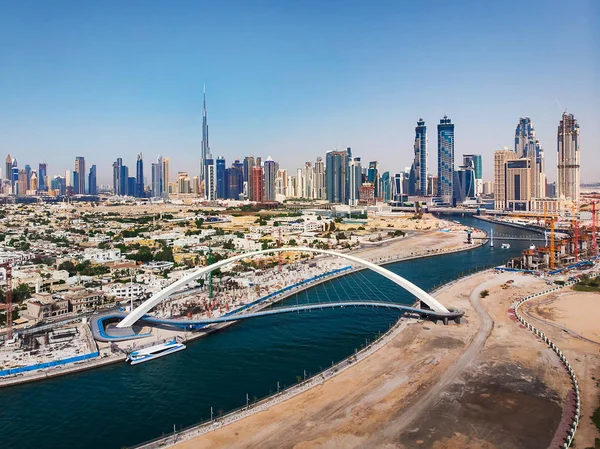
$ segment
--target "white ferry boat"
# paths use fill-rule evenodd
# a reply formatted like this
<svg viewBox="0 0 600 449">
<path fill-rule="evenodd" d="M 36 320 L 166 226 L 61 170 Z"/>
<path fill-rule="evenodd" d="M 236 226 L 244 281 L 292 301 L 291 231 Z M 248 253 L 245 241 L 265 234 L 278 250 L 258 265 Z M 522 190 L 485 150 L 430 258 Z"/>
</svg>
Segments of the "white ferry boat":
<svg viewBox="0 0 600 449">
<path fill-rule="evenodd" d="M 508 249 L 510 248 L 510 244 L 508 243 L 503 243 L 501 246 L 502 249 Z"/>
<path fill-rule="evenodd" d="M 133 365 L 144 362 L 186 349 L 186 346 L 175 339 L 173 340 L 136 351 L 131 352 L 125 361 L 129 361 Z"/>
</svg>

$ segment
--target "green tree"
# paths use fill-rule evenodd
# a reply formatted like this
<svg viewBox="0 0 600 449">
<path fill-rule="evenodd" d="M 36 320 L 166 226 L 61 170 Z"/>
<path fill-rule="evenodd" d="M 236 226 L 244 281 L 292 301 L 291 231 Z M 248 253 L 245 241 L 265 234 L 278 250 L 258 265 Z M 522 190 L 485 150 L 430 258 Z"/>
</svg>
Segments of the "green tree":
<svg viewBox="0 0 600 449">
<path fill-rule="evenodd" d="M 58 266 L 59 271 L 60 270 L 64 270 L 68 271 L 70 275 L 76 274 L 76 270 L 75 265 L 72 261 L 68 260 L 63 262 Z"/>
</svg>

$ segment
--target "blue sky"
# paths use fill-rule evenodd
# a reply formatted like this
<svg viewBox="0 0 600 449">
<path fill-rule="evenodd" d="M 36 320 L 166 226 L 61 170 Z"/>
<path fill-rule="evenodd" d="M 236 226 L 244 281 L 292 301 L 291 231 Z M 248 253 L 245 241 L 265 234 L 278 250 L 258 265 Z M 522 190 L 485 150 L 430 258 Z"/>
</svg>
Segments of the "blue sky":
<svg viewBox="0 0 600 449">
<path fill-rule="evenodd" d="M 228 164 L 246 155 L 271 156 L 290 171 L 332 149 L 350 146 L 364 161 L 379 160 L 383 170 L 398 171 L 411 164 L 415 122 L 422 116 L 428 125 L 430 173 L 437 172 L 437 122 L 446 113 L 456 125 L 456 160 L 464 153 L 482 153 L 484 160 L 484 178 L 492 180 L 492 151 L 512 144 L 519 116 L 530 116 L 546 152 L 547 177 L 555 179 L 557 125 L 564 107 L 576 115 L 581 127 L 582 181 L 600 180 L 600 30 L 600 1 L 421 1 L 417 2 L 291 1 L 19 1 L 0 0 L 0 153 L 16 156 L 21 166 L 47 160 L 51 176 L 73 168 L 75 155 L 86 156 L 87 165 L 97 164 L 100 182 L 110 182 L 111 162 L 119 156 L 132 168 L 140 151 L 147 165 L 160 154 L 172 158 L 173 175 L 181 169 L 197 175 L 201 136 L 202 85 L 206 83 L 212 155 L 226 157 Z"/>
</svg>

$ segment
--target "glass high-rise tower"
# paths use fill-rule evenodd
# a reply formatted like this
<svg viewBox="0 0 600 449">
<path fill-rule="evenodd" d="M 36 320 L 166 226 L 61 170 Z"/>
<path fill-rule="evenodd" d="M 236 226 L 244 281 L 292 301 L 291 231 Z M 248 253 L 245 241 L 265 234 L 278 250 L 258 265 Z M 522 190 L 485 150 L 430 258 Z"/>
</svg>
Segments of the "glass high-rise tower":
<svg viewBox="0 0 600 449">
<path fill-rule="evenodd" d="M 411 175 L 410 177 L 412 182 L 410 194 L 425 196 L 427 193 L 427 130 L 424 119 L 420 118 L 417 123 L 415 130 L 414 155 L 414 160 L 411 169 Z"/>
<path fill-rule="evenodd" d="M 145 196 L 144 189 L 144 179 L 143 158 L 142 153 L 139 153 L 137 157 L 136 166 L 136 170 L 135 193 L 135 197 L 141 198 Z"/>
<path fill-rule="evenodd" d="M 440 121 L 437 128 L 438 132 L 438 196 L 441 197 L 443 203 L 449 204 L 453 204 L 453 197 L 454 191 L 453 187 L 454 169 L 454 125 L 448 117 L 444 116 Z"/>
</svg>

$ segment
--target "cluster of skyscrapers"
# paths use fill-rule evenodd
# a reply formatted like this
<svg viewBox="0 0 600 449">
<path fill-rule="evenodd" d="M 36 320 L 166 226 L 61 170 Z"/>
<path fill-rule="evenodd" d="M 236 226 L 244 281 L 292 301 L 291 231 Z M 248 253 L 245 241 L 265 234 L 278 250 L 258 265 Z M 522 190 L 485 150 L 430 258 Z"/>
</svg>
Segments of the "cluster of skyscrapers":
<svg viewBox="0 0 600 449">
<path fill-rule="evenodd" d="M 437 124 L 437 176 L 429 173 L 427 126 L 421 117 L 417 122 L 414 141 L 414 158 L 411 167 L 393 173 L 381 172 L 378 161 L 371 161 L 363 166 L 361 158 L 353 156 L 351 148 L 330 151 L 322 158 L 307 162 L 293 173 L 289 173 L 271 158 L 248 156 L 241 160 L 234 160 L 229 168 L 224 157 L 213 158 L 209 142 L 206 96 L 204 91 L 202 114 L 202 137 L 199 176 L 192 176 L 187 172 L 180 172 L 171 180 L 171 158 L 160 156 L 151 165 L 151 183 L 146 181 L 142 153 L 137 155 L 135 173 L 118 158 L 113 164 L 112 193 L 119 196 L 166 198 L 200 197 L 208 201 L 227 199 L 261 202 L 281 202 L 288 198 L 328 201 L 333 204 L 370 205 L 377 202 L 398 203 L 420 201 L 447 206 L 476 203 L 482 194 L 494 194 L 494 208 L 521 211 L 548 209 L 552 211 L 562 208 L 565 201 L 578 201 L 580 184 L 579 127 L 573 115 L 564 113 L 558 128 L 557 185 L 548 184 L 545 174 L 544 152 L 529 117 L 518 119 L 513 150 L 507 148 L 494 152 L 494 184 L 483 182 L 481 154 L 464 154 L 461 165 L 455 166 L 455 126 L 446 115 Z M 67 170 L 64 176 L 49 178 L 47 164 L 42 161 L 35 172 L 29 165 L 19 168 L 16 158 L 7 155 L 2 192 L 18 196 L 43 194 L 51 196 L 96 195 L 98 191 L 95 164 L 86 172 L 85 157 L 76 156 L 73 170 Z M 110 190 L 110 186 L 104 186 L 104 191 Z"/>
<path fill-rule="evenodd" d="M 64 176 L 55 176 L 49 179 L 47 163 L 43 162 L 39 163 L 37 171 L 32 169 L 28 163 L 23 168 L 19 168 L 17 160 L 8 154 L 5 164 L 4 182 L 2 184 L 2 193 L 18 196 L 32 196 L 42 194 L 53 196 L 97 195 L 96 165 L 92 165 L 86 174 L 85 158 L 80 156 L 76 157 L 73 171 L 67 169 Z"/>
<path fill-rule="evenodd" d="M 529 117 L 520 119 L 515 132 L 514 150 L 505 148 L 494 153 L 494 201 L 496 209 L 519 211 L 557 211 L 563 209 L 569 203 L 578 202 L 580 193 L 580 169 L 579 126 L 572 113 L 564 112 L 560 121 L 557 134 L 557 184 L 549 184 L 546 179 L 544 153 L 542 146 L 537 138 L 533 125 Z"/>
</svg>

